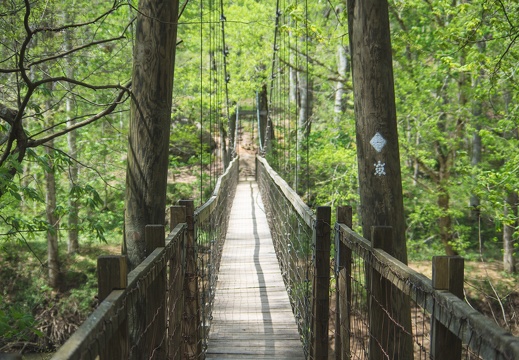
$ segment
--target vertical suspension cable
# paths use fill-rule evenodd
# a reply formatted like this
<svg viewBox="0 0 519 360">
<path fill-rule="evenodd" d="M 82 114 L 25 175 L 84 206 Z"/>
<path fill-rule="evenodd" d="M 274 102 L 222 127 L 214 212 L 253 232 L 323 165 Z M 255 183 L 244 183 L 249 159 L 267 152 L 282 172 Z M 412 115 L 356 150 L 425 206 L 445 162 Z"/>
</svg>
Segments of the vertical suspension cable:
<svg viewBox="0 0 519 360">
<path fill-rule="evenodd" d="M 218 109 L 217 92 L 217 61 L 216 56 L 218 40 L 218 33 L 215 29 L 216 25 L 216 16 L 215 0 L 210 0 L 210 37 L 211 41 L 210 48 L 210 82 L 209 87 L 211 96 L 211 100 L 209 118 L 209 124 L 211 135 L 211 139 L 213 139 L 216 133 L 214 128 L 216 123 L 216 118 Z M 213 160 L 212 151 L 211 149 L 210 170 L 210 182 L 213 190 L 217 180 L 217 164 L 216 153 Z"/>
<path fill-rule="evenodd" d="M 273 126 L 273 120 L 274 106 L 273 102 L 275 81 L 276 75 L 276 63 L 278 44 L 278 40 L 279 24 L 281 13 L 280 4 L 280 0 L 276 0 L 276 13 L 274 35 L 273 53 L 272 57 L 271 68 L 270 87 L 270 91 L 268 103 L 268 109 L 266 129 L 265 134 L 264 145 L 265 146 L 261 147 L 261 137 L 260 139 L 260 150 L 263 156 L 265 155 L 265 152 L 268 146 L 266 145 L 272 140 L 269 135 L 271 131 L 270 126 Z M 259 138 L 261 136 L 259 133 Z"/>
<path fill-rule="evenodd" d="M 200 0 L 200 26 L 199 30 L 200 42 L 200 100 L 200 160 L 200 205 L 202 205 L 204 201 L 203 194 L 203 132 L 203 2 L 204 1 Z"/>
<path fill-rule="evenodd" d="M 284 174 L 290 174 L 290 158 L 291 152 L 290 150 L 291 138 L 291 86 L 290 80 L 292 68 L 291 67 L 292 65 L 290 61 L 290 39 L 290 33 L 285 30 L 284 39 L 284 55 L 286 72 L 285 77 L 285 88 L 286 94 L 283 102 L 284 106 L 283 129 L 284 127 L 285 136 L 283 144 L 283 148 Z M 285 24 L 289 25 L 289 18 L 285 13 L 284 20 Z M 284 7 L 286 10 L 286 1 L 284 0 Z M 287 181 L 291 180 L 288 176 Z M 287 82 L 287 76 L 288 78 L 288 85 Z"/>
<path fill-rule="evenodd" d="M 300 170 L 299 157 L 300 156 L 299 149 L 299 118 L 300 114 L 299 110 L 300 104 L 296 103 L 295 122 L 295 160 L 295 170 L 294 189 L 297 193 L 299 185 L 299 174 Z M 300 25 L 296 19 L 294 23 L 294 28 L 296 29 L 295 50 L 295 66 L 296 70 L 295 73 L 296 77 L 294 81 L 295 83 L 294 85 L 296 89 L 296 101 L 300 101 L 300 97 L 298 94 L 300 93 L 299 88 L 300 69 L 299 68 L 299 38 L 297 35 L 297 27 Z M 298 0 L 296 0 L 295 2 L 296 10 L 299 5 Z"/>
<path fill-rule="evenodd" d="M 224 80 L 225 94 L 225 114 L 229 125 L 230 120 L 229 103 L 228 88 L 228 84 L 230 80 L 230 76 L 227 70 L 227 56 L 229 51 L 226 46 L 225 37 L 225 24 L 226 18 L 224 14 L 223 0 L 220 0 L 221 12 L 220 20 L 221 20 L 222 43 L 223 57 L 223 64 L 224 76 L 225 76 Z M 231 158 L 234 157 L 234 153 L 235 149 L 231 149 L 231 154 L 227 155 Z"/>
<path fill-rule="evenodd" d="M 310 197 L 310 190 L 309 181 L 310 175 L 309 160 L 309 156 L 310 140 L 309 142 L 310 134 L 310 120 L 311 112 L 310 114 L 312 97 L 309 92 L 312 90 L 310 87 L 309 56 L 309 33 L 308 24 L 309 20 L 308 11 L 308 0 L 305 0 L 305 42 L 306 52 L 305 56 L 306 64 L 306 88 L 307 100 L 305 105 L 306 107 L 306 127 L 305 131 L 307 135 L 306 136 L 306 187 L 305 192 L 308 200 Z"/>
</svg>

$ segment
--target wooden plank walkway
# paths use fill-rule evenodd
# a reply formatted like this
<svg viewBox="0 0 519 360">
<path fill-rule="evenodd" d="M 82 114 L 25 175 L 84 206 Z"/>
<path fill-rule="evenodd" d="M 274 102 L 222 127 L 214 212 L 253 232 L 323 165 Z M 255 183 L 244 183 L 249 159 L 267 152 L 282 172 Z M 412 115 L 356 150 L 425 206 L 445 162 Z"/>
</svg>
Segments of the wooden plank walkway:
<svg viewBox="0 0 519 360">
<path fill-rule="evenodd" d="M 213 315 L 206 358 L 211 360 L 230 359 L 257 359 L 262 360 L 305 359 L 297 328 L 278 264 L 257 184 L 253 181 L 243 181 L 238 184 L 235 200 L 232 207 L 228 231 L 223 251 L 215 297 Z"/>
</svg>

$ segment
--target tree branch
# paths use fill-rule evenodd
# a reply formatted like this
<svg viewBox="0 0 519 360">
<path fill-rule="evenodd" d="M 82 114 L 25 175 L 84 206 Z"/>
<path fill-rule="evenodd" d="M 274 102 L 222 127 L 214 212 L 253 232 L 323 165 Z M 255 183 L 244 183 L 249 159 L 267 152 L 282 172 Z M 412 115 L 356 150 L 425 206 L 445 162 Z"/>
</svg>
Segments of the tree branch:
<svg viewBox="0 0 519 360">
<path fill-rule="evenodd" d="M 18 111 L 15 109 L 10 108 L 5 105 L 1 103 L 0 104 L 0 118 L 7 122 L 8 124 L 12 126 L 17 115 Z"/>
<path fill-rule="evenodd" d="M 92 42 L 87 44 L 56 55 L 33 62 L 27 65 L 27 68 L 49 61 L 59 59 L 76 52 L 90 47 L 93 46 L 124 39 L 125 37 L 126 36 L 122 35 L 121 36 L 114 38 Z"/>
<path fill-rule="evenodd" d="M 123 100 L 124 94 L 130 94 L 130 90 L 131 82 L 124 86 L 117 86 L 120 90 L 117 96 L 114 100 L 107 108 L 95 115 L 90 117 L 67 128 L 59 132 L 54 133 L 46 137 L 38 139 L 30 139 L 27 144 L 27 147 L 35 147 L 43 144 L 51 140 L 64 135 L 70 132 L 85 126 L 113 112 L 119 104 L 123 103 L 126 100 Z"/>
</svg>

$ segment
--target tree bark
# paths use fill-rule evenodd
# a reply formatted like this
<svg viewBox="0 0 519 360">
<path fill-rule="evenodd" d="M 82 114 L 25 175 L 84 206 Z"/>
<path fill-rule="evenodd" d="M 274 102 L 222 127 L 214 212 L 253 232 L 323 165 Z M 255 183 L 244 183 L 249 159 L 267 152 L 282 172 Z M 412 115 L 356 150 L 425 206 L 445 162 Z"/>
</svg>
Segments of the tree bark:
<svg viewBox="0 0 519 360">
<path fill-rule="evenodd" d="M 346 105 L 345 97 L 344 82 L 346 78 L 348 71 L 348 51 L 347 47 L 340 43 L 337 48 L 337 67 L 340 79 L 336 84 L 335 99 L 334 107 L 335 121 L 337 125 L 340 123 L 341 117 L 345 110 L 345 103 Z"/>
<path fill-rule="evenodd" d="M 264 151 L 268 150 L 266 148 L 268 141 L 271 141 L 272 139 L 267 133 L 268 125 L 267 127 L 268 121 L 268 103 L 267 84 L 265 83 L 261 86 L 261 90 L 258 94 L 258 100 L 257 98 L 258 106 L 258 130 L 259 134 L 260 148 Z"/>
<path fill-rule="evenodd" d="M 366 0 L 362 1 L 348 0 L 348 19 L 354 95 L 354 106 L 356 121 L 356 136 L 360 193 L 360 212 L 364 238 L 371 240 L 371 228 L 377 226 L 391 226 L 393 243 L 389 246 L 391 255 L 407 264 L 407 257 L 402 189 L 393 74 L 388 8 L 387 0 Z M 394 343 L 387 345 L 385 349 L 378 349 L 380 356 L 382 351 L 387 353 L 390 359 L 413 359 L 412 333 L 409 298 L 393 288 L 390 299 L 386 299 L 388 315 L 406 331 L 400 331 L 393 327 L 387 330 L 392 333 L 389 338 Z M 371 339 L 370 350 L 370 358 L 378 359 L 377 352 L 372 351 L 376 346 L 376 339 Z"/>
<path fill-rule="evenodd" d="M 130 115 L 128 160 L 126 180 L 125 243 L 131 269 L 135 268 L 145 257 L 145 243 L 144 234 L 145 226 L 149 224 L 163 224 L 165 220 L 166 192 L 168 163 L 168 151 L 171 117 L 172 95 L 178 11 L 178 0 L 140 0 L 137 18 L 132 83 L 133 95 L 131 104 Z"/>
<path fill-rule="evenodd" d="M 68 234 L 68 254 L 74 254 L 79 252 L 79 232 L 78 228 L 79 224 L 79 204 L 77 198 L 73 196 L 69 196 Z M 74 105 L 72 96 L 72 85 L 70 85 L 69 94 L 66 99 L 67 126 L 69 127 L 74 125 L 73 117 Z M 77 159 L 77 136 L 75 131 L 70 131 L 67 135 L 67 139 L 69 150 L 69 154 L 72 159 Z M 77 183 L 79 174 L 79 164 L 73 160 L 69 166 L 69 188 L 71 189 L 78 184 Z M 67 70 L 67 77 L 72 78 L 74 77 L 74 65 L 70 58 L 66 58 Z M 65 46 L 67 50 L 71 50 L 72 46 L 69 32 L 65 32 Z M 72 23 L 69 12 L 65 12 L 66 23 Z"/>
<path fill-rule="evenodd" d="M 513 236 L 517 226 L 518 206 L 519 199 L 517 192 L 508 192 L 506 199 L 504 209 L 505 222 L 503 228 L 503 247 L 504 251 L 503 256 L 503 263 L 504 271 L 510 273 L 515 273 L 517 269 L 514 255 L 515 250 L 514 245 L 515 242 Z M 513 218 L 508 222 L 507 218 Z"/>
<path fill-rule="evenodd" d="M 354 102 L 356 122 L 357 146 L 363 234 L 368 240 L 371 235 L 371 226 L 392 226 L 394 231 L 395 251 L 392 255 L 407 264 L 407 258 L 399 150 L 396 115 L 391 46 L 389 31 L 388 9 L 387 0 L 367 0 L 363 2 L 348 0 L 348 17 L 354 91 Z"/>
<path fill-rule="evenodd" d="M 45 202 L 46 215 L 46 219 L 49 225 L 46 236 L 47 236 L 47 256 L 48 268 L 49 286 L 56 290 L 60 288 L 61 276 L 59 259 L 58 238 L 58 228 L 59 220 L 56 214 L 56 206 L 57 202 L 56 195 L 56 184 L 54 158 L 54 140 L 50 140 L 44 148 L 48 167 L 45 171 L 46 203 Z M 52 120 L 48 118 L 47 123 L 48 127 L 51 128 L 53 124 Z M 46 102 L 46 108 L 50 109 L 52 105 L 48 99 Z M 53 91 L 52 86 L 48 86 L 48 90 Z"/>
<path fill-rule="evenodd" d="M 60 283 L 60 270 L 58 244 L 58 226 L 59 220 L 55 213 L 56 209 L 56 186 L 55 171 L 53 157 L 53 140 L 51 140 L 45 148 L 45 152 L 47 156 L 49 169 L 45 172 L 46 188 L 46 218 L 50 226 L 47 232 L 47 245 L 48 249 L 47 256 L 48 266 L 49 286 L 56 290 L 59 289 Z"/>
<path fill-rule="evenodd" d="M 136 34 L 133 60 L 132 85 L 133 93 L 130 109 L 129 140 L 126 181 L 125 210 L 125 248 L 129 262 L 129 270 L 133 269 L 146 258 L 145 225 L 165 224 L 165 216 L 169 142 L 177 27 L 179 0 L 140 0 L 136 26 Z M 138 341 L 148 323 L 145 301 L 137 301 L 129 319 L 130 337 L 132 342 L 137 345 L 131 353 L 131 360 L 149 358 L 153 349 L 146 349 L 145 341 Z"/>
<path fill-rule="evenodd" d="M 294 188 L 299 194 L 303 193 L 301 177 L 302 179 L 302 163 L 306 158 L 306 152 L 308 148 L 307 142 L 311 129 L 311 118 L 313 102 L 312 82 L 309 79 L 309 74 L 306 72 L 298 72 L 298 112 L 297 140 L 296 163 L 296 175 L 294 179 Z"/>
</svg>

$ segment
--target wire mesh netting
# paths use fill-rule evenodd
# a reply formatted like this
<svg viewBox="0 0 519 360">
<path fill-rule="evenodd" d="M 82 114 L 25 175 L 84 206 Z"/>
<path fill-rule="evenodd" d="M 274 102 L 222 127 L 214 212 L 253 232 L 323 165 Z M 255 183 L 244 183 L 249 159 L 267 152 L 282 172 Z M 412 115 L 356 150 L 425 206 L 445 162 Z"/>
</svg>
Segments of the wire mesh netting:
<svg viewBox="0 0 519 360">
<path fill-rule="evenodd" d="M 228 226 L 230 212 L 234 197 L 238 180 L 238 160 L 236 159 L 231 165 L 228 170 L 220 179 L 217 184 L 213 197 L 195 212 L 196 224 L 196 236 L 198 267 L 200 314 L 201 318 L 199 331 L 202 350 L 199 358 L 204 358 L 204 354 L 207 349 L 207 344 L 213 307 L 219 267 L 224 242 Z"/>
<path fill-rule="evenodd" d="M 347 290 L 342 293 L 342 305 L 338 333 L 344 334 L 341 351 L 344 356 L 353 359 L 495 359 L 515 359 L 518 353 L 519 340 L 473 309 L 464 301 L 448 291 L 434 288 L 431 280 L 401 263 L 383 251 L 372 248 L 370 243 L 343 224 L 337 224 L 336 229 L 337 241 L 347 246 L 345 270 L 338 272 L 338 280 Z M 448 276 L 463 276 L 463 273 Z M 402 316 L 405 311 L 411 316 Z"/>
<path fill-rule="evenodd" d="M 257 170 L 259 184 L 268 219 L 272 237 L 279 264 L 291 303 L 303 344 L 304 351 L 307 358 L 310 352 L 311 327 L 312 323 L 311 316 L 312 302 L 314 249 L 313 242 L 313 224 L 302 218 L 277 185 L 273 182 L 263 166 L 259 166 Z"/>
</svg>

